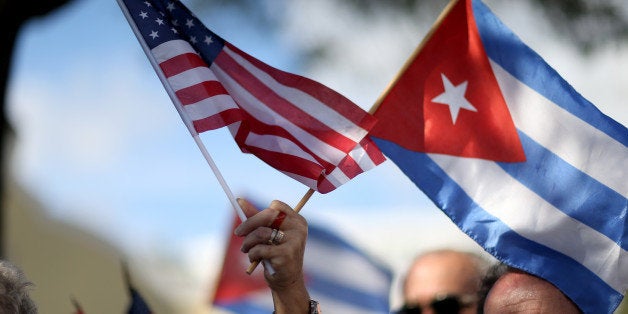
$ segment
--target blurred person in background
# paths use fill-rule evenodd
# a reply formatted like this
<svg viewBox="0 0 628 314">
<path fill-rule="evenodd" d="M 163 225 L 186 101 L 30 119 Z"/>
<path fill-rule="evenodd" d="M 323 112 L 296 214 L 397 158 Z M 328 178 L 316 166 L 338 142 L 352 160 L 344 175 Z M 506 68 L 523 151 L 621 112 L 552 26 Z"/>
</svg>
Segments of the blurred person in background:
<svg viewBox="0 0 628 314">
<path fill-rule="evenodd" d="M 482 281 L 489 266 L 489 262 L 477 254 L 449 249 L 440 249 L 426 252 L 417 256 L 408 271 L 403 284 L 403 294 L 404 306 L 395 313 L 402 314 L 419 313 L 428 314 L 433 313 L 438 314 L 449 313 L 472 314 L 478 312 L 478 293 L 481 287 Z"/>
<path fill-rule="evenodd" d="M 33 284 L 29 282 L 23 273 L 18 267 L 7 261 L 0 260 L 0 312 L 3 313 L 28 314 L 33 314 L 37 313 L 37 308 L 35 304 L 31 299 L 29 295 L 30 289 Z"/>
<path fill-rule="evenodd" d="M 550 314 L 554 313 L 569 314 L 573 314 L 582 313 L 575 303 L 562 293 L 559 289 L 549 282 L 543 279 L 512 267 L 501 263 L 493 266 L 488 272 L 485 278 L 479 295 L 480 299 L 480 309 L 479 313 L 490 314 L 520 314 L 529 313 Z"/>
<path fill-rule="evenodd" d="M 499 264 L 485 276 L 487 264 L 481 257 L 468 253 L 449 250 L 439 250 L 419 255 L 410 269 L 404 284 L 404 297 L 407 304 L 398 313 L 481 313 L 492 314 L 515 313 L 562 314 L 581 313 L 577 306 L 556 287 L 547 281 L 522 271 Z M 321 313 L 317 302 L 309 298 L 303 274 L 303 259 L 307 234 L 307 220 L 281 201 L 273 201 L 266 210 L 258 211 L 253 205 L 242 199 L 238 200 L 248 219 L 235 229 L 235 235 L 244 237 L 242 252 L 247 253 L 250 261 L 266 260 L 274 270 L 272 274 L 265 268 L 264 275 L 272 294 L 276 314 L 306 314 Z M 278 219 L 282 221 L 280 228 L 276 228 Z"/>
</svg>

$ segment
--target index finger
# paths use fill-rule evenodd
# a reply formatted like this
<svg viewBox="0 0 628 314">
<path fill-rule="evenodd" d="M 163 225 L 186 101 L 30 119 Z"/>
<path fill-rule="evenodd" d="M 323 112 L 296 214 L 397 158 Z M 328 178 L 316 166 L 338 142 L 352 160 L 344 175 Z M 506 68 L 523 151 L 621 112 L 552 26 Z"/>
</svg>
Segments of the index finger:
<svg viewBox="0 0 628 314">
<path fill-rule="evenodd" d="M 243 222 L 233 231 L 236 236 L 243 236 L 247 235 L 254 230 L 260 227 L 266 227 L 270 225 L 276 214 L 277 210 L 268 208 L 262 211 L 258 211 L 254 206 L 243 202 L 243 207 L 247 207 L 247 216 L 250 216 L 247 220 Z M 255 213 L 251 216 L 250 213 Z"/>
<path fill-rule="evenodd" d="M 253 216 L 259 212 L 259 210 L 252 204 L 245 199 L 241 198 L 238 198 L 237 201 L 239 205 L 245 214 L 247 218 L 249 218 Z"/>
</svg>

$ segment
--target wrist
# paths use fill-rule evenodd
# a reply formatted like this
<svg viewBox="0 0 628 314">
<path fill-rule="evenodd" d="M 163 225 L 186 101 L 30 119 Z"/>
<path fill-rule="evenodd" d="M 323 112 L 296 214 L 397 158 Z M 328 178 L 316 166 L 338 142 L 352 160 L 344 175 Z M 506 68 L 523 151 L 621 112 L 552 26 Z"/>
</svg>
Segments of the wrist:
<svg viewBox="0 0 628 314">
<path fill-rule="evenodd" d="M 310 314 L 322 314 L 322 311 L 320 310 L 320 306 L 318 302 L 314 300 L 310 299 L 308 303 L 308 312 L 305 313 Z M 276 309 L 274 312 L 273 310 L 273 314 L 280 314 L 282 313 L 277 313 Z"/>
<path fill-rule="evenodd" d="M 272 296 L 276 314 L 305 314 L 309 313 L 309 302 L 310 298 L 307 290 L 304 285 L 295 285 L 287 289 L 272 290 Z"/>
</svg>

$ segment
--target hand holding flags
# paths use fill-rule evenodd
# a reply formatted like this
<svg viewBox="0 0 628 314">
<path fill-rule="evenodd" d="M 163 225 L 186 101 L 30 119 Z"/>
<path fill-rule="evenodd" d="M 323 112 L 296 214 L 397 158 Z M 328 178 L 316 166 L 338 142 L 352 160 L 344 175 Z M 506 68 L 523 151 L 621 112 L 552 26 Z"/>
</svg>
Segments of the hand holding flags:
<svg viewBox="0 0 628 314">
<path fill-rule="evenodd" d="M 306 280 L 306 285 L 311 298 L 322 303 L 324 313 L 363 314 L 390 313 L 388 297 L 392 282 L 392 274 L 390 270 L 331 230 L 310 221 L 308 228 L 308 238 L 306 246 L 303 269 Z M 248 262 L 248 258 L 239 251 L 244 238 L 235 236 L 232 228 L 219 281 L 213 299 L 214 306 L 234 313 L 243 314 L 272 313 L 273 309 L 272 296 L 262 273 L 258 272 L 247 277 L 241 270 Z M 235 218 L 233 224 L 234 229 L 240 222 Z"/>
<path fill-rule="evenodd" d="M 580 95 L 534 52 L 524 44 L 479 0 L 459 0 L 451 3 L 440 21 L 406 65 L 374 113 L 379 122 L 371 133 L 381 150 L 439 207 L 466 233 L 493 255 L 505 263 L 548 280 L 560 289 L 586 313 L 611 313 L 621 301 L 628 286 L 628 237 L 627 229 L 628 195 L 628 130 L 602 113 Z"/>
<path fill-rule="evenodd" d="M 252 153 L 271 166 L 320 193 L 327 193 L 365 171 L 371 169 L 385 160 L 382 154 L 366 135 L 376 120 L 343 96 L 321 84 L 303 77 L 275 69 L 241 51 L 209 30 L 179 0 L 117 0 L 121 8 L 171 99 L 240 218 L 247 219 L 197 133 L 227 126 L 243 152 Z M 303 199 L 309 198 L 309 191 Z"/>
</svg>

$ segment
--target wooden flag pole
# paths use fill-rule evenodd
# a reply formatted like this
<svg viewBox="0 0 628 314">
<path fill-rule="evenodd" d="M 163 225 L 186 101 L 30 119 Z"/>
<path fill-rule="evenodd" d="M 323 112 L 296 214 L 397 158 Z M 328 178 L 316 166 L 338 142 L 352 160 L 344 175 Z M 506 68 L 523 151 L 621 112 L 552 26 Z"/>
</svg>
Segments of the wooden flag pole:
<svg viewBox="0 0 628 314">
<path fill-rule="evenodd" d="M 303 207 L 307 201 L 308 201 L 315 191 L 314 189 L 310 188 L 295 207 L 293 208 L 294 212 L 298 213 Z M 259 264 L 260 261 L 253 261 L 249 266 L 246 271 L 246 273 L 250 275 L 256 268 Z M 270 264 L 268 263 L 264 263 L 268 266 Z"/>
<path fill-rule="evenodd" d="M 314 189 L 310 188 L 306 193 L 295 207 L 294 210 L 294 212 L 299 213 L 300 211 L 304 206 L 307 201 L 308 201 L 315 191 Z"/>
</svg>

